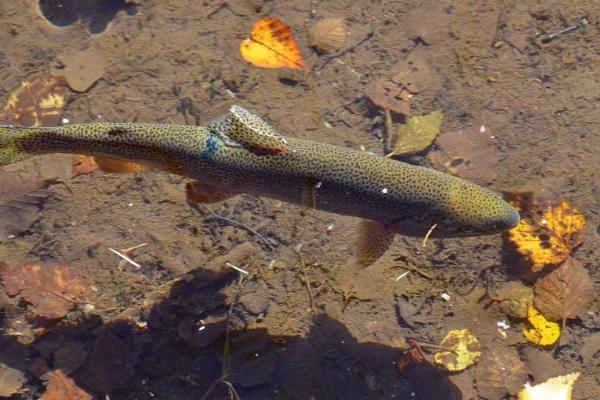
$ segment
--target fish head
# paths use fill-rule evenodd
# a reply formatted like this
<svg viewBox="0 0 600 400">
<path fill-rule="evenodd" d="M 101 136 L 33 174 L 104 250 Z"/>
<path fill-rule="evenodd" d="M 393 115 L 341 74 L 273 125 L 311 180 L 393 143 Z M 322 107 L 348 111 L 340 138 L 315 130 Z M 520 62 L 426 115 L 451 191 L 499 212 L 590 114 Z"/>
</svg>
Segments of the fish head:
<svg viewBox="0 0 600 400">
<path fill-rule="evenodd" d="M 392 228 L 397 233 L 409 236 L 423 237 L 429 233 L 429 237 L 436 238 L 464 237 L 496 234 L 514 228 L 520 221 L 519 213 L 497 193 L 453 176 L 444 182 L 440 181 L 432 190 L 438 194 L 430 199 L 423 199 L 404 210 L 403 217 L 395 221 Z"/>
<path fill-rule="evenodd" d="M 434 229 L 435 236 L 442 237 L 460 237 L 486 235 L 499 233 L 516 227 L 520 220 L 520 216 L 516 209 L 507 202 L 498 193 L 463 180 L 458 180 L 449 188 L 447 199 L 437 211 L 437 225 Z"/>
</svg>

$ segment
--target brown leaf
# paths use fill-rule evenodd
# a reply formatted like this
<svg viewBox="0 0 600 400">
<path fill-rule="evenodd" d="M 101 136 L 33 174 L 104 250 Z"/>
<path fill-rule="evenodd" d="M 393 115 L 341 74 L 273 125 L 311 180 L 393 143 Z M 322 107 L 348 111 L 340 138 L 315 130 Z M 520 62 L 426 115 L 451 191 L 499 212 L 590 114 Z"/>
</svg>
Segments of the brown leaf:
<svg viewBox="0 0 600 400">
<path fill-rule="evenodd" d="M 514 349 L 505 347 L 495 346 L 483 352 L 476 369 L 476 381 L 480 397 L 490 400 L 500 400 L 505 398 L 507 394 L 516 395 L 522 387 L 524 383 L 528 381 L 528 370 Z"/>
<path fill-rule="evenodd" d="M 0 362 L 0 397 L 10 397 L 18 392 L 21 388 L 27 381 L 25 374 L 21 371 L 6 364 Z"/>
<path fill-rule="evenodd" d="M 98 79 L 100 79 L 105 72 L 107 55 L 96 49 L 88 49 L 83 51 L 69 52 L 58 56 L 58 65 L 52 68 L 52 75 L 59 77 L 64 77 L 70 88 L 78 92 L 84 92 L 91 88 Z"/>
<path fill-rule="evenodd" d="M 118 388 L 125 386 L 134 375 L 135 371 L 133 364 L 133 355 L 126 343 L 107 329 L 102 331 L 95 341 L 93 350 L 87 362 L 79 372 L 79 376 L 82 382 L 93 391 L 102 392 L 110 392 Z"/>
<path fill-rule="evenodd" d="M 30 263 L 20 267 L 10 267 L 6 264 L 0 262 L 0 275 L 3 280 L 7 293 L 13 296 L 18 294 L 24 299 L 33 304 L 36 315 L 50 319 L 62 318 L 77 304 L 86 290 L 85 282 L 82 276 L 77 272 L 65 265 L 54 264 L 42 265 Z"/>
<path fill-rule="evenodd" d="M 364 93 L 375 105 L 383 109 L 386 109 L 401 115 L 408 116 L 410 111 L 410 101 L 411 95 L 409 91 L 401 85 L 394 82 L 381 79 L 371 82 L 365 89 Z"/>
<path fill-rule="evenodd" d="M 65 79 L 61 77 L 37 77 L 29 81 L 23 81 L 20 86 L 13 91 L 1 113 L 2 117 L 1 119 L 9 122 L 17 126 L 55 126 L 61 123 L 66 102 L 67 88 Z"/>
<path fill-rule="evenodd" d="M 588 273 L 580 262 L 571 257 L 559 267 L 544 277 L 538 280 L 535 285 L 535 306 L 549 319 L 557 321 L 570 318 L 575 318 L 587 310 L 594 297 L 594 286 Z"/>
<path fill-rule="evenodd" d="M 49 382 L 42 400 L 91 400 L 93 396 L 91 396 L 76 385 L 73 380 L 68 377 L 59 369 L 55 371 L 55 372 Z"/>
</svg>

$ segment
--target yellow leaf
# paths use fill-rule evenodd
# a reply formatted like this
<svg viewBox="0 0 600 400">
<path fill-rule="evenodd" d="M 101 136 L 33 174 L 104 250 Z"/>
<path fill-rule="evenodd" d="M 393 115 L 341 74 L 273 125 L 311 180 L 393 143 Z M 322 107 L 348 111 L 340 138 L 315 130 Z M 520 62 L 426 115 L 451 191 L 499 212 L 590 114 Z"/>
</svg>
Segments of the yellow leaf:
<svg viewBox="0 0 600 400">
<path fill-rule="evenodd" d="M 281 21 L 275 18 L 267 18 L 257 21 L 253 27 L 250 37 L 244 40 L 240 46 L 240 51 L 243 59 L 257 66 L 265 68 L 288 68 L 307 71 L 305 64 L 290 27 Z"/>
<path fill-rule="evenodd" d="M 530 305 L 528 308 L 528 321 L 534 327 L 531 329 L 524 329 L 523 332 L 524 336 L 531 342 L 537 344 L 545 346 L 554 344 L 559 339 L 561 332 L 559 323 L 549 321 L 534 307 Z"/>
<path fill-rule="evenodd" d="M 519 392 L 518 399 L 521 400 L 571 400 L 574 383 L 580 375 L 579 371 L 567 375 L 550 378 L 546 382 L 533 386 L 531 386 L 527 383 L 523 389 Z"/>
<path fill-rule="evenodd" d="M 517 227 L 509 231 L 509 239 L 517 245 L 517 250 L 526 257 L 532 265 L 532 270 L 536 272 L 550 265 L 558 265 L 565 261 L 575 248 L 583 242 L 583 230 L 585 226 L 585 217 L 566 200 L 562 200 L 556 204 L 549 203 L 544 207 L 534 204 L 527 204 L 519 201 L 513 202 L 523 216 Z"/>
<path fill-rule="evenodd" d="M 392 156 L 416 153 L 422 151 L 431 145 L 439 133 L 444 114 L 438 110 L 429 114 L 410 117 L 407 122 L 398 129 L 398 140 L 393 150 L 387 156 Z"/>
<path fill-rule="evenodd" d="M 461 371 L 474 364 L 481 355 L 479 341 L 468 329 L 456 329 L 448 332 L 448 333 L 439 346 L 442 350 L 435 353 L 435 362 L 444 366 L 451 371 Z"/>
</svg>

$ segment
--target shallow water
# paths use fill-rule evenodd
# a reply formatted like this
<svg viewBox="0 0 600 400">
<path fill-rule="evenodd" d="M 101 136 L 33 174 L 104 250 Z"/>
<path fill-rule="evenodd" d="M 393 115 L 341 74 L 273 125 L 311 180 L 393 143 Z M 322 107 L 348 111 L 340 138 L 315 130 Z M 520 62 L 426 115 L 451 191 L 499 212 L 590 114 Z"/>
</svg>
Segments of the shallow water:
<svg viewBox="0 0 600 400">
<path fill-rule="evenodd" d="M 82 274 L 88 290 L 64 319 L 50 321 L 38 318 L 32 305 L 1 289 L 0 373 L 9 373 L 15 399 L 41 398 L 51 372 L 59 368 L 97 399 L 386 399 L 477 399 L 476 365 L 457 375 L 421 369 L 400 375 L 397 366 L 409 338 L 438 345 L 450 328 L 469 328 L 484 346 L 516 350 L 537 384 L 552 376 L 579 371 L 573 399 L 600 398 L 600 303 L 596 297 L 586 313 L 568 321 L 559 346 L 554 349 L 527 344 L 521 332 L 526 322 L 509 318 L 486 293 L 516 279 L 532 287 L 534 279 L 514 273 L 521 260 L 504 235 L 459 239 L 429 239 L 424 248 L 420 239 L 398 237 L 381 261 L 360 272 L 349 267 L 358 220 L 247 195 L 204 206 L 191 206 L 185 201 L 185 178 L 154 171 L 120 175 L 95 172 L 73 176 L 71 156 L 44 156 L 0 170 L 0 200 L 23 188 L 22 182 L 34 183 L 18 209 L 0 215 L 0 261 L 16 266 L 31 262 L 64 264 Z M 544 198 L 568 200 L 586 216 L 585 240 L 574 252 L 598 287 L 600 231 L 600 118 L 597 105 L 600 94 L 600 4 L 584 1 L 490 1 L 475 5 L 460 1 L 276 1 L 86 1 L 0 2 L 0 93 L 3 105 L 20 82 L 67 74 L 66 105 L 57 122 L 142 122 L 204 124 L 237 103 L 262 116 L 285 135 L 386 154 L 385 112 L 368 98 L 378 94 L 399 112 L 392 113 L 394 126 L 404 122 L 403 111 L 418 116 L 438 109 L 445 114 L 441 132 L 432 148 L 401 160 L 451 172 L 500 192 L 531 191 Z M 238 48 L 258 19 L 275 15 L 291 27 L 310 72 L 255 67 L 242 59 Z M 310 48 L 307 33 L 317 20 L 327 17 L 345 18 L 347 34 L 341 53 L 328 56 Z M 32 110 L 7 107 L 3 121 Z M 57 117 L 33 106 L 43 123 Z M 144 244 L 126 252 L 137 266 L 114 254 Z"/>
</svg>

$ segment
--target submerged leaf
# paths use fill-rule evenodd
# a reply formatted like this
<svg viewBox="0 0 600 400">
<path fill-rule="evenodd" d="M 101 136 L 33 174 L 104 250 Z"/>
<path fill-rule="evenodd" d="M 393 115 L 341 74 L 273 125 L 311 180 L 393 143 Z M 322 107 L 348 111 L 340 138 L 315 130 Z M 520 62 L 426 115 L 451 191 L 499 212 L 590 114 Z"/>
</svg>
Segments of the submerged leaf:
<svg viewBox="0 0 600 400">
<path fill-rule="evenodd" d="M 549 202 L 542 206 L 531 201 L 524 201 L 517 199 L 513 203 L 523 216 L 517 227 L 509 231 L 509 238 L 517 246 L 517 250 L 531 262 L 533 271 L 537 272 L 549 265 L 557 265 L 565 261 L 575 248 L 583 242 L 583 230 L 585 226 L 585 217 L 565 199 L 557 203 Z"/>
<path fill-rule="evenodd" d="M 73 380 L 68 377 L 59 369 L 54 372 L 49 382 L 42 400 L 92 400 L 92 396 L 81 389 L 75 384 Z"/>
<path fill-rule="evenodd" d="M 518 398 L 520 400 L 571 400 L 574 384 L 580 375 L 579 371 L 567 375 L 551 378 L 545 382 L 534 386 L 527 384 L 525 386 L 519 393 Z"/>
<path fill-rule="evenodd" d="M 422 151 L 432 144 L 439 132 L 443 119 L 443 113 L 439 111 L 435 111 L 429 114 L 410 117 L 407 122 L 398 129 L 398 140 L 393 150 L 387 156 L 393 156 L 410 154 Z"/>
<path fill-rule="evenodd" d="M 30 263 L 20 267 L 12 267 L 0 262 L 0 273 L 7 293 L 12 296 L 19 295 L 34 306 L 36 315 L 50 319 L 63 318 L 80 300 L 86 290 L 84 279 L 78 272 L 65 265 L 54 264 L 42 265 Z"/>
<path fill-rule="evenodd" d="M 16 126 L 55 126 L 61 123 L 66 103 L 67 86 L 64 78 L 60 77 L 38 77 L 28 81 L 23 81 L 18 88 L 12 92 L 4 108 L 0 119 L 7 121 Z"/>
<path fill-rule="evenodd" d="M 538 280 L 535 285 L 535 305 L 546 317 L 552 320 L 559 321 L 570 318 L 575 318 L 586 311 L 594 298 L 594 286 L 588 273 L 579 261 L 571 257 L 559 267 L 544 277 Z"/>
<path fill-rule="evenodd" d="M 500 400 L 505 398 L 507 394 L 516 395 L 521 387 L 528 381 L 528 370 L 524 363 L 520 360 L 516 351 L 511 348 L 497 346 L 484 351 L 478 363 L 476 371 L 476 378 L 479 395 L 484 398 L 490 400 Z"/>
<path fill-rule="evenodd" d="M 288 68 L 307 71 L 305 64 L 290 27 L 281 21 L 275 18 L 267 18 L 257 21 L 254 25 L 250 37 L 244 40 L 240 46 L 240 51 L 243 59 L 257 66 L 265 68 Z"/>
<path fill-rule="evenodd" d="M 528 321 L 534 328 L 524 330 L 523 333 L 526 338 L 531 342 L 540 345 L 545 346 L 554 344 L 559 339 L 561 332 L 560 325 L 555 322 L 549 321 L 532 306 L 529 306 L 528 313 Z"/>
<path fill-rule="evenodd" d="M 435 362 L 444 366 L 451 371 L 461 371 L 474 364 L 481 354 L 479 341 L 468 329 L 456 329 L 450 331 L 442 341 L 440 345 L 441 350 L 435 353 Z"/>
</svg>

